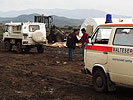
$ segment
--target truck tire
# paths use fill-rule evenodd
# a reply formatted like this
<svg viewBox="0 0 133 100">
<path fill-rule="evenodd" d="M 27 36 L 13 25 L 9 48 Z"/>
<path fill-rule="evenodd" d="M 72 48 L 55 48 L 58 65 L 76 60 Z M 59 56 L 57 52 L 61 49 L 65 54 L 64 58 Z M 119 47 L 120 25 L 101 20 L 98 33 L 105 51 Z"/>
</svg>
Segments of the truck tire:
<svg viewBox="0 0 133 100">
<path fill-rule="evenodd" d="M 24 50 L 27 54 L 31 49 L 31 47 L 28 47 L 24 48 Z"/>
<path fill-rule="evenodd" d="M 22 53 L 22 51 L 23 51 L 21 42 L 17 42 L 16 47 L 17 54 L 18 53 Z"/>
<path fill-rule="evenodd" d="M 4 47 L 6 51 L 11 51 L 12 47 L 12 46 L 8 40 L 7 39 L 4 43 Z"/>
<path fill-rule="evenodd" d="M 37 48 L 38 53 L 43 53 L 44 51 L 44 49 L 42 45 L 38 45 Z"/>
<path fill-rule="evenodd" d="M 48 43 L 55 43 L 56 41 L 56 36 L 54 34 L 50 34 L 48 37 Z"/>
<path fill-rule="evenodd" d="M 63 42 L 64 40 L 63 35 L 58 33 L 56 36 L 56 41 L 59 42 Z"/>
<path fill-rule="evenodd" d="M 93 78 L 93 85 L 94 89 L 98 92 L 107 92 L 107 80 L 105 74 L 102 70 L 98 70 L 94 72 L 93 76 L 92 80 Z"/>
</svg>

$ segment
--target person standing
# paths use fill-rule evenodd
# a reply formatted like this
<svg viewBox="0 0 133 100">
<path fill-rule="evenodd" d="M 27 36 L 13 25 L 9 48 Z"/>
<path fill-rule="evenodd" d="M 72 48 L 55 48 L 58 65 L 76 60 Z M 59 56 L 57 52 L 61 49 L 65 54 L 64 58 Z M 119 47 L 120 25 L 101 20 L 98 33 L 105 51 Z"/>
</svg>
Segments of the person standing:
<svg viewBox="0 0 133 100">
<path fill-rule="evenodd" d="M 66 45 L 68 47 L 68 51 L 69 61 L 73 61 L 72 60 L 74 54 L 74 50 L 76 46 L 76 43 L 78 43 L 78 40 L 76 35 L 78 32 L 78 30 L 76 29 L 74 29 L 73 32 L 68 35 Z"/>
<path fill-rule="evenodd" d="M 88 37 L 89 37 L 88 33 L 87 33 L 85 28 L 82 28 L 81 31 L 83 34 L 82 38 L 81 36 L 80 42 L 82 43 L 82 52 L 84 58 L 84 49 L 86 45 L 88 42 Z"/>
</svg>

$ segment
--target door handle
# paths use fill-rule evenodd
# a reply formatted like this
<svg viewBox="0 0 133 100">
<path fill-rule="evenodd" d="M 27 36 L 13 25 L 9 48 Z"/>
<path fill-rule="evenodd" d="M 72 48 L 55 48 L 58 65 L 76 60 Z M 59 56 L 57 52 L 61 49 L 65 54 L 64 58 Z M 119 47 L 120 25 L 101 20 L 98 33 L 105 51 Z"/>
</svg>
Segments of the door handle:
<svg viewBox="0 0 133 100">
<path fill-rule="evenodd" d="M 108 52 L 103 52 L 103 54 L 108 54 Z"/>
</svg>

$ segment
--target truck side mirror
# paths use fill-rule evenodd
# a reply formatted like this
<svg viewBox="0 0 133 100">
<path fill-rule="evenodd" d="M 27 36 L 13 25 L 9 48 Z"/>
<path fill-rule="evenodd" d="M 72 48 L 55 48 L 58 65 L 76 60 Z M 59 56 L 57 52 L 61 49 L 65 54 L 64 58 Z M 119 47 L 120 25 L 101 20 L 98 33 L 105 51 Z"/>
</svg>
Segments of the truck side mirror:
<svg viewBox="0 0 133 100">
<path fill-rule="evenodd" d="M 88 42 L 91 43 L 91 38 L 88 38 Z"/>
<path fill-rule="evenodd" d="M 92 45 L 94 45 L 94 42 L 91 42 Z"/>
<path fill-rule="evenodd" d="M 94 41 L 90 40 L 92 39 L 90 38 L 88 39 L 90 44 L 94 45 Z"/>
</svg>

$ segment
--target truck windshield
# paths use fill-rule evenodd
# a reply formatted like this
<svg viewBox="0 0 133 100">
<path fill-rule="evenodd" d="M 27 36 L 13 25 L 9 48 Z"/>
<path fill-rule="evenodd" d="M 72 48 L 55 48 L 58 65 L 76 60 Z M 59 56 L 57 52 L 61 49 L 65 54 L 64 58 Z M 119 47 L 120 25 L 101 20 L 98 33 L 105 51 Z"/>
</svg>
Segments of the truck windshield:
<svg viewBox="0 0 133 100">
<path fill-rule="evenodd" d="M 4 32 L 8 32 L 9 26 L 7 24 L 4 29 Z"/>
</svg>

